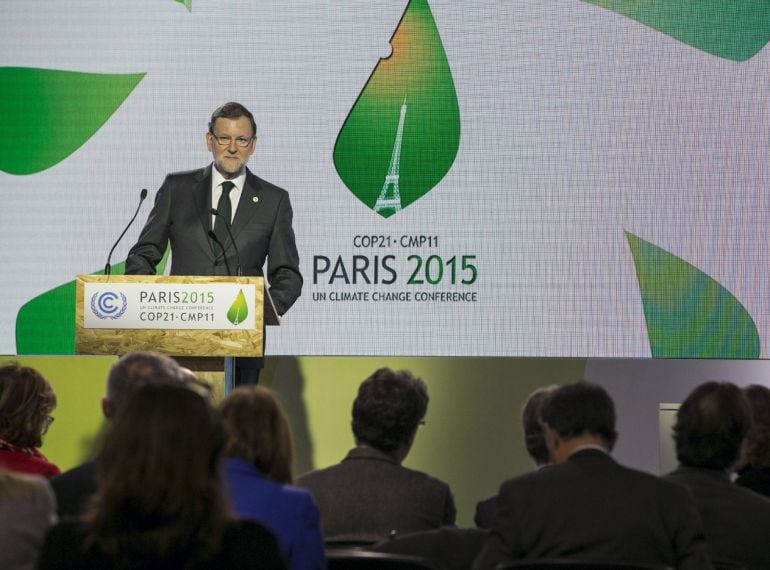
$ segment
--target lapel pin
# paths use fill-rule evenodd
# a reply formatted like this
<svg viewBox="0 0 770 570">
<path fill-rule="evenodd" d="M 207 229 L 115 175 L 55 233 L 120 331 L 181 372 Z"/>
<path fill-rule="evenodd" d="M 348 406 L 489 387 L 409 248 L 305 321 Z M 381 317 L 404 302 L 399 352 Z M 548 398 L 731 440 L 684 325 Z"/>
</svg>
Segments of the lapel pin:
<svg viewBox="0 0 770 570">
<path fill-rule="evenodd" d="M 253 202 L 256 203 L 259 201 L 259 198 L 255 196 L 252 199 Z"/>
</svg>

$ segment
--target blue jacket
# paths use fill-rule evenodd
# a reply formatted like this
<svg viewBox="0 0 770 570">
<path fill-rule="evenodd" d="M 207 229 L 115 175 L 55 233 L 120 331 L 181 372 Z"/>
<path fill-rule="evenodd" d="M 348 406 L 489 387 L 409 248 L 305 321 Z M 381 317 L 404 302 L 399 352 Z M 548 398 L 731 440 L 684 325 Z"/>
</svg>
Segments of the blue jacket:
<svg viewBox="0 0 770 570">
<path fill-rule="evenodd" d="M 225 459 L 225 476 L 234 512 L 237 517 L 243 519 L 253 519 L 263 523 L 274 532 L 293 570 L 318 570 L 327 568 L 319 517 L 319 511 L 311 494 L 307 490 L 270 481 L 254 466 L 240 459 L 229 457 Z"/>
</svg>

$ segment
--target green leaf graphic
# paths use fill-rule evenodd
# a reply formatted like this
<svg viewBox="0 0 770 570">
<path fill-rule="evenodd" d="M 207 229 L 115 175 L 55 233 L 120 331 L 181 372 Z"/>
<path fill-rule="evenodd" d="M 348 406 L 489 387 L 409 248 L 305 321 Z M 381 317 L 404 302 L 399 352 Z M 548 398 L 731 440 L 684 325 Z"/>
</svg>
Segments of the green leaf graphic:
<svg viewBox="0 0 770 570">
<path fill-rule="evenodd" d="M 20 355 L 64 355 L 75 354 L 75 305 L 76 285 L 73 279 L 32 299 L 22 306 L 17 315 L 16 324 L 16 352 Z M 164 272 L 170 249 L 167 249 L 156 269 L 156 274 L 160 275 Z M 124 275 L 125 261 L 111 266 L 111 275 Z M 92 275 L 102 275 L 104 271 L 98 271 Z"/>
<path fill-rule="evenodd" d="M 248 307 L 246 299 L 242 290 L 240 290 L 235 300 L 227 312 L 227 318 L 233 325 L 237 325 L 244 321 L 248 314 Z"/>
<path fill-rule="evenodd" d="M 417 200 L 435 187 L 451 168 L 457 153 L 460 137 L 460 115 L 453 79 L 436 24 L 426 0 L 410 0 L 390 42 L 393 53 L 386 59 L 380 59 L 345 121 L 336 141 L 333 157 L 338 174 L 350 191 L 367 206 L 386 218 Z"/>
<path fill-rule="evenodd" d="M 759 359 L 761 347 L 757 329 L 749 313 L 731 293 L 716 281 L 686 261 L 626 231 L 626 236 L 633 256 L 643 304 L 652 356 L 656 358 L 736 358 Z"/>
<path fill-rule="evenodd" d="M 190 13 L 192 10 L 192 0 L 173 0 L 176 2 L 184 5 Z"/>
<path fill-rule="evenodd" d="M 693 47 L 722 58 L 734 61 L 745 61 L 757 54 L 770 40 L 770 3 L 766 0 L 583 0 L 589 3 L 605 8 L 630 18 Z"/>
<path fill-rule="evenodd" d="M 76 151 L 105 123 L 142 79 L 145 74 L 96 74 L 32 68 L 0 67 L 0 170 L 10 174 L 21 175 L 37 173 L 55 165 Z"/>
</svg>

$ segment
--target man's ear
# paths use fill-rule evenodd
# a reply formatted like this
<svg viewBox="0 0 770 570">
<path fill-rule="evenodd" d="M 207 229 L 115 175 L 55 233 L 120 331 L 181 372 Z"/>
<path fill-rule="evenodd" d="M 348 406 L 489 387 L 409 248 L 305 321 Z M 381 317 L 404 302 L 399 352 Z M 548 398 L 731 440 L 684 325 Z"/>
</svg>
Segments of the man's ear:
<svg viewBox="0 0 770 570">
<path fill-rule="evenodd" d="M 558 449 L 562 441 L 556 430 L 552 428 L 548 423 L 543 423 L 543 428 L 550 457 L 551 462 L 555 461 L 554 460 L 554 451 Z"/>
<path fill-rule="evenodd" d="M 114 411 L 112 406 L 108 399 L 105 397 L 101 399 L 102 411 L 105 418 L 110 419 L 112 418 Z"/>
<path fill-rule="evenodd" d="M 750 464 L 749 456 L 754 446 L 750 443 L 748 438 L 745 436 L 741 443 L 738 456 L 735 462 L 731 467 L 731 471 L 737 472 L 741 470 Z"/>
</svg>

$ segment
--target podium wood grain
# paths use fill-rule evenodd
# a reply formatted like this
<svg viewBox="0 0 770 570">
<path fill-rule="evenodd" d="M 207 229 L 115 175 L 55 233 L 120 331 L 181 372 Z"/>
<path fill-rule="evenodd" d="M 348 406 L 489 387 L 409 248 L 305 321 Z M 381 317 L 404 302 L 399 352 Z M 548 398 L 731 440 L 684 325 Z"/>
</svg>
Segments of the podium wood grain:
<svg viewBox="0 0 770 570">
<path fill-rule="evenodd" d="M 139 350 L 155 351 L 172 356 L 186 356 L 209 357 L 240 356 L 259 357 L 263 355 L 263 277 L 153 276 L 127 276 L 79 275 L 76 280 L 75 354 L 106 355 L 120 355 Z M 234 283 L 256 285 L 255 312 L 255 330 L 250 330 L 137 329 L 97 329 L 84 327 L 84 283 L 158 283 L 181 284 Z"/>
</svg>

